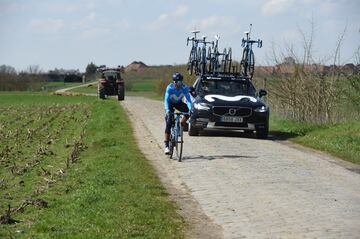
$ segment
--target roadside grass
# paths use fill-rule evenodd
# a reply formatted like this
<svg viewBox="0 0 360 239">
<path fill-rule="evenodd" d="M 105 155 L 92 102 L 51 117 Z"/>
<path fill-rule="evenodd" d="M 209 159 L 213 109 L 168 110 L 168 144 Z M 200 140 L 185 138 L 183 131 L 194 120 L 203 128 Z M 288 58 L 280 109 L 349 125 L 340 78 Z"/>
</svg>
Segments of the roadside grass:
<svg viewBox="0 0 360 239">
<path fill-rule="evenodd" d="M 1 110 L 0 117 L 0 136 L 7 141 L 1 140 L 0 195 L 0 214 L 3 215 L 8 205 L 14 210 L 11 214 L 12 218 L 20 222 L 16 224 L 4 224 L 0 226 L 0 238 L 174 238 L 182 238 L 186 222 L 176 213 L 176 205 L 169 200 L 166 192 L 150 165 L 138 149 L 125 113 L 116 100 L 98 100 L 94 97 L 77 96 L 69 97 L 40 94 L 0 93 Z M 76 158 L 71 158 L 76 142 L 80 142 Z M 14 145 L 10 150 L 10 155 L 4 153 L 5 146 Z M 16 211 L 25 202 L 30 204 L 20 210 Z M 40 147 L 45 151 L 38 155 Z M 47 201 L 48 205 L 38 203 Z M 32 132 L 30 141 L 28 132 Z M 35 158 L 37 163 L 32 163 Z"/>
<path fill-rule="evenodd" d="M 312 148 L 327 152 L 333 155 L 341 158 L 345 160 L 356 164 L 360 164 L 360 122 L 355 120 L 343 123 L 320 125 L 300 122 L 284 119 L 272 114 L 270 118 L 270 133 L 281 138 L 287 138 L 292 141 Z"/>
</svg>

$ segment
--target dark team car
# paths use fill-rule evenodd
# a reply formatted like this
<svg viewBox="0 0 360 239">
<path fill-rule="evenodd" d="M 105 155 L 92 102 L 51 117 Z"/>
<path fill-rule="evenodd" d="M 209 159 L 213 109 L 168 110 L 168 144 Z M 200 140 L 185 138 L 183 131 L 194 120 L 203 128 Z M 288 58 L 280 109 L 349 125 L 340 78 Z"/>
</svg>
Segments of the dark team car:
<svg viewBox="0 0 360 239">
<path fill-rule="evenodd" d="M 267 138 L 269 126 L 269 107 L 260 99 L 268 93 L 264 89 L 257 92 L 253 84 L 248 78 L 241 76 L 224 75 L 215 77 L 210 75 L 203 75 L 198 78 L 190 89 L 193 99 L 193 106 L 189 126 L 189 136 L 197 136 L 201 130 L 208 129 L 235 130 L 242 130 L 246 132 L 256 132 L 257 138 Z"/>
<path fill-rule="evenodd" d="M 117 95 L 117 97 L 119 101 L 124 100 L 125 95 L 125 91 L 124 80 L 121 76 L 122 69 L 120 67 L 114 68 L 108 68 L 105 66 L 101 66 L 97 69 L 98 77 L 98 94 L 99 98 L 103 99 L 107 96 Z"/>
</svg>

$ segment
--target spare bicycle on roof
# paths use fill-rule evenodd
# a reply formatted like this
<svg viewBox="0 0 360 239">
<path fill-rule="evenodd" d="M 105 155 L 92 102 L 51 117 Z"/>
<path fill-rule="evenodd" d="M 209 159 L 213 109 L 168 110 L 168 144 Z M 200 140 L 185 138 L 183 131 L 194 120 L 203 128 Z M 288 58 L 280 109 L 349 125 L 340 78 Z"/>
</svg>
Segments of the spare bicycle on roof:
<svg viewBox="0 0 360 239">
<path fill-rule="evenodd" d="M 252 78 L 254 73 L 255 65 L 255 59 L 254 54 L 252 49 L 252 45 L 256 43 L 258 48 L 262 48 L 262 40 L 259 39 L 255 41 L 256 40 L 251 40 L 250 36 L 252 27 L 252 24 L 250 24 L 250 28 L 248 32 L 245 32 L 246 38 L 246 39 L 242 38 L 242 47 L 244 47 L 243 52 L 241 63 L 240 63 L 242 67 L 242 73 L 244 76 L 248 76 L 251 80 Z"/>
<path fill-rule="evenodd" d="M 188 65 L 187 70 L 188 70 L 190 75 L 192 75 L 193 71 L 196 75 L 202 74 L 206 74 L 206 66 L 207 62 L 206 51 L 206 45 L 209 44 L 214 44 L 214 42 L 212 42 L 206 41 L 206 36 L 204 36 L 200 39 L 196 38 L 198 33 L 201 31 L 195 30 L 191 32 L 195 35 L 187 38 L 187 46 L 191 41 L 191 48 L 188 62 L 187 67 Z"/>
<path fill-rule="evenodd" d="M 214 41 L 206 41 L 206 36 L 199 38 L 196 36 L 201 32 L 197 30 L 192 31 L 193 36 L 187 38 L 187 45 L 191 42 L 191 46 L 189 58 L 187 66 L 190 76 L 194 73 L 197 75 L 237 75 L 245 77 L 251 80 L 254 74 L 255 64 L 255 58 L 253 50 L 253 44 L 257 44 L 257 47 L 262 48 L 262 40 L 252 40 L 250 36 L 252 28 L 252 24 L 250 24 L 250 30 L 245 32 L 246 37 L 242 39 L 241 45 L 243 48 L 242 56 L 240 64 L 233 64 L 232 53 L 232 48 L 224 48 L 223 52 L 219 51 L 219 42 L 220 36 L 216 35 Z M 209 43 L 210 47 L 206 48 Z"/>
<path fill-rule="evenodd" d="M 187 45 L 189 45 L 189 42 L 192 42 L 190 52 L 189 59 L 187 64 L 187 68 L 191 76 L 194 72 L 196 76 L 197 75 L 215 74 L 224 73 L 231 73 L 232 51 L 230 47 L 227 51 L 226 48 L 221 53 L 218 49 L 219 41 L 220 38 L 218 34 L 215 37 L 215 41 L 207 41 L 205 35 L 201 38 L 197 38 L 197 34 L 201 31 L 195 30 L 191 32 L 195 35 L 187 38 Z M 207 48 L 207 45 L 211 45 Z"/>
</svg>

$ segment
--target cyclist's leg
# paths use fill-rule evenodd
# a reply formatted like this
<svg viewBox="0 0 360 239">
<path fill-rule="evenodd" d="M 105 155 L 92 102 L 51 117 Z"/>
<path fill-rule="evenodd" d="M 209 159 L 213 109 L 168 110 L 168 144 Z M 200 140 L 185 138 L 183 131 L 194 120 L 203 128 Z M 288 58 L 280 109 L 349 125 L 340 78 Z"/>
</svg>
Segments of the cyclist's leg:
<svg viewBox="0 0 360 239">
<path fill-rule="evenodd" d="M 174 109 L 172 105 L 170 105 L 169 108 L 170 111 L 168 115 L 167 113 L 165 116 L 165 135 L 164 139 L 165 149 L 165 153 L 169 153 L 168 152 L 170 137 L 170 132 L 173 120 L 173 116 L 172 111 L 173 113 Z"/>
</svg>

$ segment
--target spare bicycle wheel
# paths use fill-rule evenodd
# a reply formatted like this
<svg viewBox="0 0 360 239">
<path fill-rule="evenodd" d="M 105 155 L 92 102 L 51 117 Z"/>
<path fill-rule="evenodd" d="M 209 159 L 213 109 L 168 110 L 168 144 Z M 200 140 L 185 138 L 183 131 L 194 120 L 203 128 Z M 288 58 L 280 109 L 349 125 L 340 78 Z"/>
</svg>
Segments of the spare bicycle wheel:
<svg viewBox="0 0 360 239">
<path fill-rule="evenodd" d="M 248 74 L 250 77 L 251 78 L 252 78 L 254 74 L 255 62 L 254 54 L 252 50 L 251 50 L 249 55 L 248 64 Z"/>
<path fill-rule="evenodd" d="M 211 73 L 212 69 L 211 65 L 212 63 L 212 58 L 211 47 L 209 47 L 208 50 L 207 54 L 207 58 L 208 72 Z"/>
<path fill-rule="evenodd" d="M 232 51 L 231 46 L 228 51 L 227 57 L 228 65 L 228 72 L 230 73 L 231 72 L 232 60 Z"/>
<path fill-rule="evenodd" d="M 247 61 L 248 55 L 248 49 L 244 48 L 242 56 L 242 59 L 240 63 L 241 71 L 241 72 L 244 76 L 248 75 L 248 63 L 247 65 L 248 59 Z"/>
<path fill-rule="evenodd" d="M 189 61 L 188 59 L 187 69 L 189 73 L 189 75 L 192 75 L 193 71 L 193 64 L 194 64 L 191 53 L 190 52 Z"/>
</svg>

